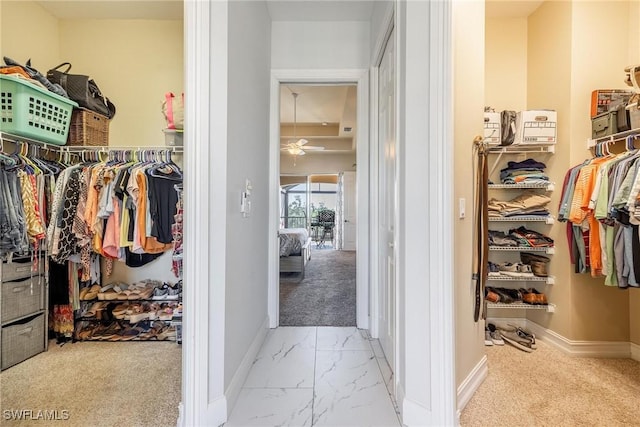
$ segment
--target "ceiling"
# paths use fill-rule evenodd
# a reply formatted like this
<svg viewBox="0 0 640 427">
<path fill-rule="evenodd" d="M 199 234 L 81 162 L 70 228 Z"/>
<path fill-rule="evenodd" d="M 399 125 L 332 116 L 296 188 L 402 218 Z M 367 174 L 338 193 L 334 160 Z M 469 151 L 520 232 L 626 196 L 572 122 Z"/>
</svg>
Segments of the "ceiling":
<svg viewBox="0 0 640 427">
<path fill-rule="evenodd" d="M 344 0 L 340 1 L 332 0 L 267 0 L 267 7 L 270 15 L 273 21 L 369 21 L 372 15 L 373 8 L 375 1 L 355 0 Z"/>
<path fill-rule="evenodd" d="M 534 1 L 528 0 L 487 0 L 485 8 L 486 17 L 491 18 L 523 18 L 527 17 L 537 9 L 545 0 L 538 0 Z"/>
<path fill-rule="evenodd" d="M 37 2 L 40 6 L 54 16 L 60 19 L 146 19 L 169 20 L 183 20 L 183 1 L 169 0 L 78 0 L 60 1 L 46 0 Z"/>
<path fill-rule="evenodd" d="M 282 84 L 280 90 L 280 106 L 281 142 L 286 144 L 303 137 L 309 141 L 308 145 L 325 147 L 322 151 L 306 152 L 310 155 L 332 153 L 351 153 L 355 151 L 357 89 L 356 85 L 286 85 Z M 294 118 L 294 97 L 291 93 L 297 93 L 296 120 L 295 131 L 293 126 Z"/>
</svg>

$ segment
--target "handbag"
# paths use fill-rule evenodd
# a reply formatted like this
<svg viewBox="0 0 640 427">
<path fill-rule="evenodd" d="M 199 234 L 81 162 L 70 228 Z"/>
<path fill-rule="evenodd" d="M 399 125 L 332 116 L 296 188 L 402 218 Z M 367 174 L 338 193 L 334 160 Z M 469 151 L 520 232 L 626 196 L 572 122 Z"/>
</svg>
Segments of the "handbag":
<svg viewBox="0 0 640 427">
<path fill-rule="evenodd" d="M 184 94 L 182 94 L 180 102 L 176 102 L 176 96 L 171 92 L 167 92 L 165 95 L 165 99 L 163 102 L 162 109 L 167 125 L 167 129 L 180 130 L 184 129 Z"/>
<path fill-rule="evenodd" d="M 52 83 L 56 83 L 63 87 L 67 93 L 70 99 L 78 103 L 80 107 L 88 109 L 109 118 L 113 118 L 116 112 L 116 107 L 109 99 L 102 94 L 98 86 L 93 79 L 86 75 L 74 74 L 70 74 L 71 64 L 66 62 L 51 69 L 47 72 L 47 77 Z M 59 69 L 66 66 L 64 70 Z"/>
</svg>

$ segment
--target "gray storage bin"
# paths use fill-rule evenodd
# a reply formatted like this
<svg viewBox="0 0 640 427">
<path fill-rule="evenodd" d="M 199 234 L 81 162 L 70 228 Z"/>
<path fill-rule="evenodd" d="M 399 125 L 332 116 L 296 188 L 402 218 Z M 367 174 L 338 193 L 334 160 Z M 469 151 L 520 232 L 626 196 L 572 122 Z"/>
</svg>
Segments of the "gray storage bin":
<svg viewBox="0 0 640 427">
<path fill-rule="evenodd" d="M 2 289 L 2 299 L 1 308 L 2 312 L 1 319 L 2 324 L 6 323 L 27 315 L 32 314 L 44 309 L 44 296 L 45 281 L 43 276 L 36 276 L 17 281 L 5 282 L 1 283 Z"/>
<path fill-rule="evenodd" d="M 618 128 L 617 111 L 610 111 L 598 115 L 592 118 L 592 138 L 598 138 L 614 134 L 618 132 Z"/>
<path fill-rule="evenodd" d="M 3 370 L 23 361 L 45 350 L 44 332 L 44 313 L 33 318 L 8 326 L 2 327 L 1 369 Z"/>
<path fill-rule="evenodd" d="M 2 267 L 0 280 L 3 282 L 8 281 L 12 281 L 42 274 L 44 270 L 44 260 L 40 259 L 38 263 L 38 267 L 37 271 L 32 271 L 33 264 L 31 258 L 25 258 L 21 259 L 15 259 L 11 262 L 7 263 L 3 263 Z"/>
</svg>

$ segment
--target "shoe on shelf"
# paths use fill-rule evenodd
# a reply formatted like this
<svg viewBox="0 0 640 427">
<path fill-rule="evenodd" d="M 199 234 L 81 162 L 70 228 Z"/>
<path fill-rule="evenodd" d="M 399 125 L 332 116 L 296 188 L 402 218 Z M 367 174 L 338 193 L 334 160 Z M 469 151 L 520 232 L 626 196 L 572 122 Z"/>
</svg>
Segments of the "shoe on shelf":
<svg viewBox="0 0 640 427">
<path fill-rule="evenodd" d="M 530 264 L 532 260 L 533 261 L 536 261 L 546 263 L 550 262 L 550 258 L 547 257 L 542 255 L 533 253 L 525 252 L 521 252 L 520 254 L 520 258 L 522 262 L 526 264 Z"/>
<path fill-rule="evenodd" d="M 491 277 L 499 277 L 501 274 L 498 265 L 490 261 L 488 263 L 488 276 Z"/>
<path fill-rule="evenodd" d="M 522 301 L 527 304 L 533 305 L 537 305 L 538 303 L 537 301 L 538 299 L 536 295 L 528 290 L 522 288 L 518 290 L 520 291 L 520 292 L 523 296 Z"/>
<path fill-rule="evenodd" d="M 521 277 L 534 277 L 534 274 L 532 270 L 532 266 L 528 264 L 518 263 L 518 271 Z"/>
<path fill-rule="evenodd" d="M 499 331 L 494 324 L 490 323 L 487 324 L 487 329 L 489 330 L 490 336 L 491 342 L 492 340 L 493 345 L 505 345 L 504 341 L 501 336 Z"/>
<path fill-rule="evenodd" d="M 168 288 L 162 287 L 158 288 L 154 288 L 153 291 L 152 300 L 165 300 L 167 295 L 168 295 Z"/>
<path fill-rule="evenodd" d="M 101 289 L 100 285 L 96 284 L 93 284 L 85 294 L 83 300 L 91 300 L 96 299 Z"/>
<path fill-rule="evenodd" d="M 545 262 L 537 261 L 534 260 L 530 261 L 531 268 L 534 275 L 540 277 L 548 277 L 547 267 L 547 263 Z"/>
<path fill-rule="evenodd" d="M 507 262 L 505 263 L 498 264 L 498 268 L 501 274 L 506 276 L 513 277 L 520 277 L 520 274 L 518 270 L 518 265 L 513 263 Z"/>
<path fill-rule="evenodd" d="M 501 299 L 498 293 L 496 293 L 494 289 L 490 287 L 485 287 L 485 300 L 489 302 L 496 303 L 500 302 L 502 300 Z"/>
<path fill-rule="evenodd" d="M 538 291 L 534 288 L 532 288 L 528 291 L 535 295 L 536 303 L 540 305 L 548 305 L 548 301 L 546 296 L 545 294 Z"/>
</svg>

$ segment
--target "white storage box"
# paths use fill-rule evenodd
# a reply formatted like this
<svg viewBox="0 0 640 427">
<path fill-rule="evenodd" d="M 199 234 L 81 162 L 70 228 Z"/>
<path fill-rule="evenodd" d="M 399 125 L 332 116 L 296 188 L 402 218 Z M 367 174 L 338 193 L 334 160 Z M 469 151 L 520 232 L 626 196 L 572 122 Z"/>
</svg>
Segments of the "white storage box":
<svg viewBox="0 0 640 427">
<path fill-rule="evenodd" d="M 557 138 L 557 112 L 553 110 L 529 110 L 517 112 L 516 126 L 517 128 L 514 143 L 519 145 L 552 144 L 556 144 Z"/>
<path fill-rule="evenodd" d="M 484 112 L 484 141 L 491 145 L 499 145 L 501 142 L 501 113 L 497 112 Z"/>
</svg>

